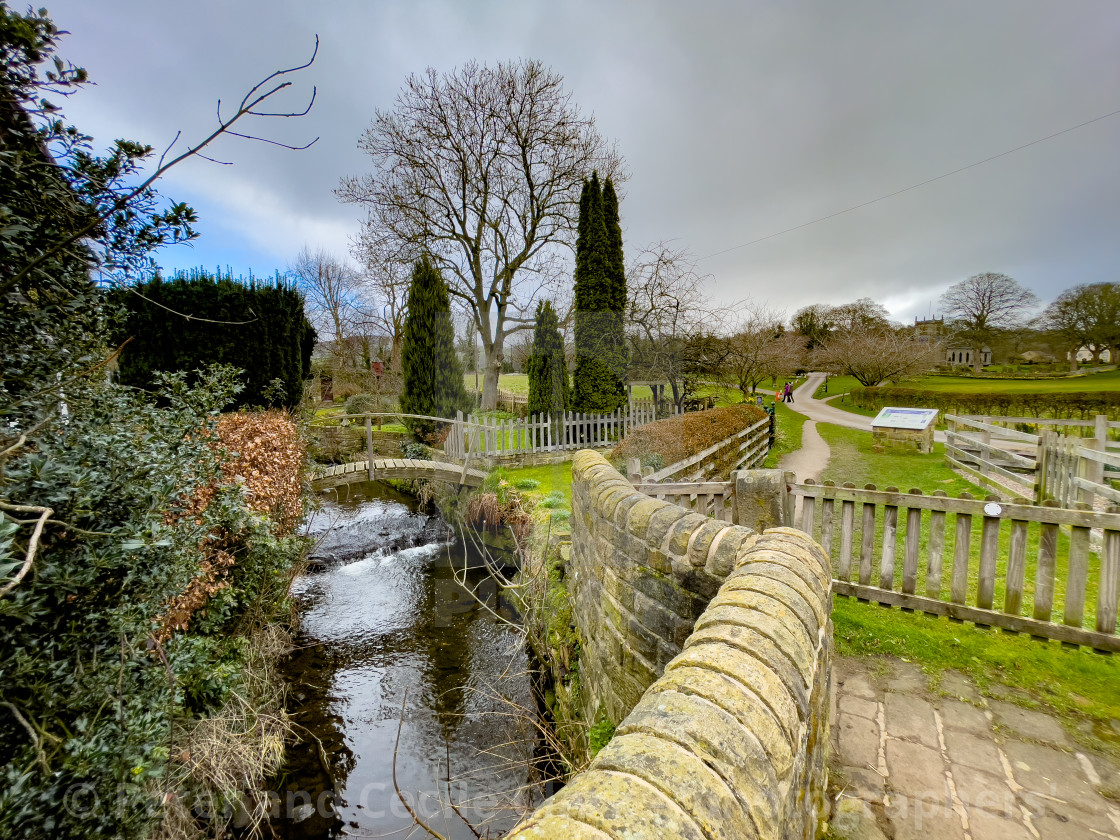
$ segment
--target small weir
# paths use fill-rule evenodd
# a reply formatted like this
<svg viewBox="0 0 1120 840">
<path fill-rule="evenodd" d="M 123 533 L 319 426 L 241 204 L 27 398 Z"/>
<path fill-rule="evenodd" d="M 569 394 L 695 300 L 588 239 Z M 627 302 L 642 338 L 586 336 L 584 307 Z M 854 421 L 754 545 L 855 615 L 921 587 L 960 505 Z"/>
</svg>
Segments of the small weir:
<svg viewBox="0 0 1120 840">
<path fill-rule="evenodd" d="M 464 541 L 437 515 L 420 512 L 416 501 L 376 481 L 338 488 L 309 522 L 308 533 L 319 541 L 311 553 L 313 567 L 294 584 L 301 617 L 296 650 L 284 666 L 299 741 L 290 747 L 287 767 L 272 787 L 280 797 L 273 829 L 283 838 L 421 836 L 405 803 L 434 830 L 448 838 L 474 838 L 466 819 L 484 836 L 502 836 L 538 798 L 530 770 L 539 749 L 532 715 L 535 711 L 529 661 L 516 628 L 517 613 L 500 595 L 473 540 Z M 492 562 L 513 564 L 513 552 L 491 547 Z M 483 603 L 463 587 L 464 578 Z"/>
</svg>

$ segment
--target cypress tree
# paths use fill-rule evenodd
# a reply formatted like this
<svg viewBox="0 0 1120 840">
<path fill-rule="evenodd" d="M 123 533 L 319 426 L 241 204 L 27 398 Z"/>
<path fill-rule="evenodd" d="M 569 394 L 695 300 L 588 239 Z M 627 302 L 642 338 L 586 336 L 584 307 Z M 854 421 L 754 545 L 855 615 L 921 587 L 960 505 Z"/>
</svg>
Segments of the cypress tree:
<svg viewBox="0 0 1120 840">
<path fill-rule="evenodd" d="M 403 387 L 400 400 L 401 412 L 452 418 L 456 410 L 464 408 L 467 402 L 462 370 L 454 348 L 454 333 L 451 318 L 447 288 L 438 271 L 425 256 L 415 264 L 407 301 L 407 309 L 402 333 L 402 367 Z M 410 427 L 425 434 L 434 431 L 435 423 L 428 421 L 410 421 Z"/>
<path fill-rule="evenodd" d="M 626 296 L 625 276 L 617 197 L 609 179 L 601 188 L 597 173 L 593 173 L 581 196 L 576 252 L 575 291 L 575 330 L 576 364 L 572 403 L 577 412 L 611 412 L 625 403 L 624 379 L 628 360 L 623 325 Z"/>
<path fill-rule="evenodd" d="M 530 415 L 555 413 L 566 409 L 570 401 L 570 389 L 565 361 L 563 340 L 559 330 L 557 315 L 550 301 L 541 301 L 537 307 L 532 349 L 528 362 L 529 396 L 527 409 Z"/>
</svg>

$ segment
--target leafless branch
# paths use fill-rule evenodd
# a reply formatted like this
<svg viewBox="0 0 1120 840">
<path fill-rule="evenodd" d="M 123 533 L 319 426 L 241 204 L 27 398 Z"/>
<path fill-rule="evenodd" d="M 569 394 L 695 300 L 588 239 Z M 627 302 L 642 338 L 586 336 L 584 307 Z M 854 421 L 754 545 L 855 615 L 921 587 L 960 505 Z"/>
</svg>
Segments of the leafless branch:
<svg viewBox="0 0 1120 840">
<path fill-rule="evenodd" d="M 143 195 L 160 178 L 172 168 L 193 156 L 199 156 L 202 151 L 224 134 L 231 133 L 231 127 L 247 116 L 302 116 L 311 106 L 301 112 L 269 113 L 257 113 L 253 108 L 292 83 L 286 82 L 253 99 L 258 90 L 275 78 L 307 68 L 315 61 L 319 46 L 319 39 L 316 34 L 313 54 L 307 62 L 298 66 L 276 71 L 254 86 L 244 98 L 233 116 L 225 120 L 221 118 L 219 101 L 219 123 L 217 128 L 199 142 L 168 161 L 166 155 L 175 141 L 165 151 L 153 172 L 138 185 L 122 194 L 105 210 L 99 214 L 86 225 L 63 239 L 31 261 L 0 286 L 0 294 L 5 293 L 19 284 L 31 272 L 66 249 L 88 236 L 114 215 L 120 212 L 139 196 Z"/>
<path fill-rule="evenodd" d="M 401 713 L 398 725 L 392 760 L 392 778 L 395 791 L 398 797 L 416 824 L 437 840 L 448 840 L 443 835 L 435 831 L 423 821 L 410 805 L 399 787 L 397 776 L 397 759 L 401 732 L 408 695 L 408 689 L 406 686 L 402 700 Z"/>
<path fill-rule="evenodd" d="M 16 505 L 0 502 L 0 508 L 17 513 L 38 513 L 39 515 L 34 528 L 30 537 L 23 562 L 18 572 L 7 584 L 0 588 L 0 598 L 4 597 L 19 584 L 31 569 L 39 544 L 40 539 L 47 520 L 54 513 L 53 509 L 39 506 Z"/>
</svg>

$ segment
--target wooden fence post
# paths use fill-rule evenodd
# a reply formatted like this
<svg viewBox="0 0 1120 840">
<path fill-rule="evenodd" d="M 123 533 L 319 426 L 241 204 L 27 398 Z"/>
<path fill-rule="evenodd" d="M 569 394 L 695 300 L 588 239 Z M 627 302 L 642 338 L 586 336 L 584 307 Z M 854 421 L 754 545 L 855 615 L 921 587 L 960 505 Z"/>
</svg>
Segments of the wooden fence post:
<svg viewBox="0 0 1120 840">
<path fill-rule="evenodd" d="M 366 414 L 365 421 L 365 427 L 367 447 L 367 457 L 368 481 L 375 481 L 374 450 L 372 434 L 372 420 L 370 416 Z"/>
<path fill-rule="evenodd" d="M 1085 447 L 1102 453 L 1107 451 L 1108 431 L 1108 420 L 1107 415 L 1095 415 L 1094 420 L 1094 437 L 1081 442 Z M 1096 484 L 1105 484 L 1104 473 L 1104 463 L 1079 457 L 1079 465 L 1078 474 L 1086 480 Z M 1092 505 L 1096 494 L 1090 489 L 1080 488 L 1078 495 L 1081 502 Z"/>
</svg>

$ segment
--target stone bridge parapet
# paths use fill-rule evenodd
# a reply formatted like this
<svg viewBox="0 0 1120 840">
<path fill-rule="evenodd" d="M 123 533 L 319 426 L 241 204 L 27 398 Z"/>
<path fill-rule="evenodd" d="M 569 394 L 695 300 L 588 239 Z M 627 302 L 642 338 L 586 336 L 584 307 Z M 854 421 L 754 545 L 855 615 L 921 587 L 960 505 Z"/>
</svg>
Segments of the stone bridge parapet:
<svg viewBox="0 0 1120 840">
<path fill-rule="evenodd" d="M 707 838 L 811 839 L 823 814 L 832 642 L 829 563 L 821 548 L 801 531 L 777 527 L 760 534 L 746 527 L 719 522 L 639 493 L 598 454 L 582 450 L 573 463 L 572 547 L 568 581 L 582 644 L 580 664 L 587 720 L 603 714 L 619 724 L 614 737 L 587 769 L 521 823 L 510 838 Z"/>
</svg>

